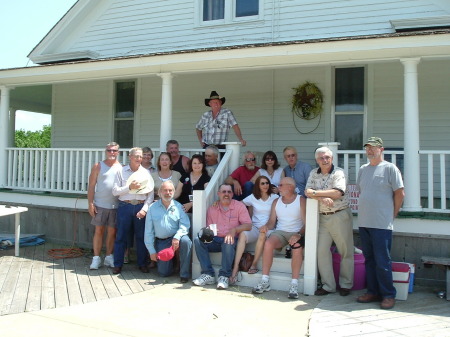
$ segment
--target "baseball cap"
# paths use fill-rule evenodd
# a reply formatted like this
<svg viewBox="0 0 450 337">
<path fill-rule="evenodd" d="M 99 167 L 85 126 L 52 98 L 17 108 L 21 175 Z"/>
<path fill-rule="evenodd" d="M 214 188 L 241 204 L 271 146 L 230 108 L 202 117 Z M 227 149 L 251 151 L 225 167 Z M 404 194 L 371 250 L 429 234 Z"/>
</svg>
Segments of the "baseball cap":
<svg viewBox="0 0 450 337">
<path fill-rule="evenodd" d="M 169 247 L 158 252 L 157 256 L 158 260 L 165 261 L 169 261 L 173 258 L 175 254 L 172 246 Z"/>
<path fill-rule="evenodd" d="M 377 137 L 370 137 L 364 145 L 364 146 L 368 145 L 380 147 L 383 147 L 383 140 L 381 138 Z"/>
<path fill-rule="evenodd" d="M 204 243 L 210 243 L 212 242 L 214 237 L 214 233 L 210 228 L 206 227 L 203 227 L 198 233 L 198 238 Z"/>
</svg>

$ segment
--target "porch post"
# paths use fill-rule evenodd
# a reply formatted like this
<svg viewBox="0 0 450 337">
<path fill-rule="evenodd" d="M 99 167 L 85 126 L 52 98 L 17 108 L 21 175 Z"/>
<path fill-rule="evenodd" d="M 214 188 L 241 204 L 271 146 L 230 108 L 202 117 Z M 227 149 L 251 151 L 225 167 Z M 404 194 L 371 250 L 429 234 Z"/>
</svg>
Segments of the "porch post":
<svg viewBox="0 0 450 337">
<path fill-rule="evenodd" d="M 16 111 L 18 110 L 14 109 L 10 109 L 9 116 L 9 137 L 7 147 L 14 147 L 15 145 L 15 133 Z"/>
<path fill-rule="evenodd" d="M 160 151 L 162 152 L 166 150 L 166 144 L 168 140 L 172 139 L 172 81 L 173 75 L 170 73 L 162 73 L 157 75 L 162 78 L 162 86 L 161 109 L 161 115 L 160 138 Z"/>
<path fill-rule="evenodd" d="M 0 187 L 5 187 L 7 182 L 7 156 L 6 147 L 8 146 L 9 136 L 9 116 L 10 94 L 10 88 L 5 86 L 0 86 L 0 128 L 3 132 L 0 132 Z"/>
<path fill-rule="evenodd" d="M 306 295 L 313 295 L 317 288 L 318 271 L 317 268 L 317 245 L 318 239 L 319 217 L 319 205 L 317 200 L 313 199 L 307 199 L 306 208 L 306 224 L 307 222 L 305 241 L 308 243 L 305 247 L 305 256 L 303 265 L 304 277 L 304 288 L 303 293 Z"/>
<path fill-rule="evenodd" d="M 419 131 L 419 110 L 418 87 L 418 75 L 417 68 L 421 58 L 399 59 L 404 67 L 404 171 L 405 199 L 402 207 L 404 211 L 416 212 L 422 210 L 420 194 L 420 159 L 419 152 L 420 148 Z"/>
</svg>

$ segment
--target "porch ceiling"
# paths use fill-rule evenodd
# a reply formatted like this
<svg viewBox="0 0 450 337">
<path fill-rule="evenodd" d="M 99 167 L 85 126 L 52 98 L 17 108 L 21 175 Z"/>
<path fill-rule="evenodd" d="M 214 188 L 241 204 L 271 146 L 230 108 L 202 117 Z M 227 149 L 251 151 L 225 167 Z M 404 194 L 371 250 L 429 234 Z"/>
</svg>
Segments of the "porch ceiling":
<svg viewBox="0 0 450 337">
<path fill-rule="evenodd" d="M 177 52 L 160 55 L 151 55 L 123 58 L 83 61 L 61 64 L 56 64 L 32 67 L 0 70 L 0 85 L 11 86 L 25 86 L 100 79 L 131 78 L 150 76 L 165 72 L 180 73 L 212 72 L 251 69 L 290 67 L 302 67 L 327 64 L 332 65 L 357 64 L 376 62 L 388 62 L 404 58 L 419 57 L 424 59 L 433 58 L 450 58 L 450 34 L 447 32 L 440 33 L 408 36 L 384 37 L 374 37 L 363 39 L 351 39 L 310 43 L 302 42 L 291 44 L 272 46 L 259 46 L 234 49 Z"/>
<path fill-rule="evenodd" d="M 37 112 L 41 113 L 50 114 L 51 112 L 52 89 L 51 85 L 37 85 L 39 86 L 19 87 L 11 91 L 11 95 L 10 102 L 11 107 L 16 110 L 21 110 Z"/>
</svg>

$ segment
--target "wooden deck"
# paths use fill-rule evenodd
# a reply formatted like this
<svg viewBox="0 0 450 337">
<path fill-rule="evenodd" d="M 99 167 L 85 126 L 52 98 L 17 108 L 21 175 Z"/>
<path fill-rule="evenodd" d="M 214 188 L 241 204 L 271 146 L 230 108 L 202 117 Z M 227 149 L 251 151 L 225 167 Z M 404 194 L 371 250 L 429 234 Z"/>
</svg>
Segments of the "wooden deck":
<svg viewBox="0 0 450 337">
<path fill-rule="evenodd" d="M 50 258 L 47 253 L 49 249 L 65 247 L 55 246 L 47 242 L 44 245 L 20 248 L 20 257 L 14 257 L 14 249 L 0 250 L 0 315 L 4 315 L 77 305 L 137 293 L 154 288 L 164 280 L 156 276 L 156 270 L 152 269 L 149 274 L 144 274 L 138 270 L 136 264 L 125 265 L 120 275 L 113 275 L 110 268 L 102 267 L 98 270 L 89 270 L 92 257 L 88 255 L 76 258 L 56 259 Z"/>
</svg>

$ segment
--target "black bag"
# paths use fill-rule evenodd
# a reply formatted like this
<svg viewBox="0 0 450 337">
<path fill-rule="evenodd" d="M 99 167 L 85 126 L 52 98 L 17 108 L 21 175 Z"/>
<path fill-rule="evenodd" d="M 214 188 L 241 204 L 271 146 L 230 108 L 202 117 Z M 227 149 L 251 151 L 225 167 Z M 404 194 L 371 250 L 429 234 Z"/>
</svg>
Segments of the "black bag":
<svg viewBox="0 0 450 337">
<path fill-rule="evenodd" d="M 247 252 L 243 252 L 242 256 L 239 263 L 239 271 L 248 272 L 253 262 L 254 258 L 254 257 L 251 253 Z"/>
</svg>

